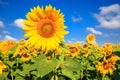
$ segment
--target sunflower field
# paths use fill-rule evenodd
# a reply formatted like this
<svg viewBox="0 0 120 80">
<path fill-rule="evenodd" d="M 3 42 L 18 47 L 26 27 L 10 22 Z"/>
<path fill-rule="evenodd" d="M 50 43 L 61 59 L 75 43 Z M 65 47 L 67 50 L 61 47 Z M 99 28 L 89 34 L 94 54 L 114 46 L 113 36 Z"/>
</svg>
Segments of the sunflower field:
<svg viewBox="0 0 120 80">
<path fill-rule="evenodd" d="M 95 35 L 93 34 L 88 34 L 86 38 L 86 43 L 82 44 L 78 42 L 71 44 L 66 43 L 64 39 L 64 36 L 69 33 L 69 32 L 64 29 L 68 28 L 64 25 L 64 15 L 58 10 L 50 5 L 49 5 L 44 8 L 39 6 L 35 7 L 29 11 L 26 15 L 26 20 L 23 21 L 24 25 L 24 29 L 23 30 L 25 33 L 25 39 L 21 39 L 21 40 L 17 42 L 13 41 L 1 41 L 0 44 L 0 80 L 120 80 L 120 45 L 114 45 L 110 43 L 105 43 L 105 45 L 103 46 L 99 46 L 98 44 L 94 43 L 96 39 Z"/>
</svg>

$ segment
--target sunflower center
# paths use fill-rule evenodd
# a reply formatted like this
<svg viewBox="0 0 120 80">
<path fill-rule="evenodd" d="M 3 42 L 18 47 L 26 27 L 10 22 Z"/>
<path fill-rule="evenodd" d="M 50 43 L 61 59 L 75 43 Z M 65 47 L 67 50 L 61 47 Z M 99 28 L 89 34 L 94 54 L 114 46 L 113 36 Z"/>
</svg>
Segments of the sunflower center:
<svg viewBox="0 0 120 80">
<path fill-rule="evenodd" d="M 113 67 L 113 63 L 111 62 L 106 63 L 102 64 L 104 65 L 104 69 L 108 69 Z"/>
<path fill-rule="evenodd" d="M 49 25 L 45 25 L 42 30 L 44 30 L 42 31 L 46 34 L 49 34 L 52 30 L 52 26 L 48 24 Z"/>
<path fill-rule="evenodd" d="M 73 53 L 77 52 L 78 51 L 76 47 L 70 47 L 70 52 Z"/>
<path fill-rule="evenodd" d="M 26 58 L 30 56 L 26 53 L 22 55 Z"/>
<path fill-rule="evenodd" d="M 92 41 L 94 37 L 92 35 L 91 37 L 90 35 L 89 40 Z"/>
<path fill-rule="evenodd" d="M 39 35 L 45 38 L 49 38 L 53 36 L 54 35 L 56 31 L 56 27 L 54 23 L 50 20 L 43 20 L 41 23 L 43 24 L 38 24 L 37 29 Z"/>
<path fill-rule="evenodd" d="M 88 47 L 85 43 L 85 45 L 83 45 L 83 48 L 87 48 Z"/>
</svg>

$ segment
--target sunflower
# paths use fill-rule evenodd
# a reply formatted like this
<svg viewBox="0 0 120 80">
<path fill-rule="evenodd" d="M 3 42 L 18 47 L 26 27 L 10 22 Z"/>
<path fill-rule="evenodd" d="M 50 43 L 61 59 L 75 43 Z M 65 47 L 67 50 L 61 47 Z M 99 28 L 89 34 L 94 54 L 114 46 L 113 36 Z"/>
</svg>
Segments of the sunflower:
<svg viewBox="0 0 120 80">
<path fill-rule="evenodd" d="M 0 74 L 2 74 L 2 72 L 6 67 L 5 63 L 4 65 L 3 63 L 0 59 Z"/>
<path fill-rule="evenodd" d="M 117 62 L 115 61 L 120 60 L 120 57 L 116 55 L 113 53 L 109 56 L 109 60 L 110 58 L 111 60 Z"/>
<path fill-rule="evenodd" d="M 16 42 L 12 41 L 3 41 L 2 43 L 1 41 L 0 48 L 1 52 L 4 54 L 9 50 L 16 45 Z"/>
<path fill-rule="evenodd" d="M 80 53 L 80 44 L 79 46 L 77 42 L 77 45 L 75 42 L 75 45 L 69 44 L 67 45 L 69 49 L 70 53 L 70 56 L 74 57 L 75 56 L 79 55 Z"/>
<path fill-rule="evenodd" d="M 21 39 L 19 42 L 20 45 L 23 45 L 27 42 L 25 40 Z"/>
<path fill-rule="evenodd" d="M 80 42 L 75 42 L 75 46 L 79 48 L 81 47 L 80 44 Z"/>
<path fill-rule="evenodd" d="M 47 5 L 45 9 L 42 7 L 36 6 L 38 7 L 34 7 L 34 9 L 31 9 L 31 11 L 27 13 L 26 18 L 28 19 L 23 21 L 24 25 L 25 25 L 24 30 L 27 33 L 23 36 L 28 37 L 29 37 L 28 40 L 28 42 L 32 43 L 30 44 L 32 45 L 36 48 L 40 49 L 46 53 L 51 50 L 55 50 L 57 46 L 58 48 L 60 41 L 64 39 L 64 35 L 69 33 L 65 30 L 63 30 L 67 27 L 64 24 L 64 15 L 60 13 L 60 10 L 56 10 L 55 6 L 54 9 L 50 4 L 48 7 Z"/>
<path fill-rule="evenodd" d="M 91 54 L 90 50 L 85 50 L 85 52 L 83 56 L 86 57 L 90 55 Z"/>
<path fill-rule="evenodd" d="M 31 55 L 28 53 L 23 53 L 21 56 L 21 60 L 25 61 L 29 61 L 31 59 Z"/>
<path fill-rule="evenodd" d="M 72 47 L 73 45 L 74 44 L 69 44 L 71 43 L 67 44 L 67 47 Z"/>
<path fill-rule="evenodd" d="M 111 43 L 107 43 L 106 42 L 105 47 L 110 48 L 112 48 L 112 44 Z"/>
<path fill-rule="evenodd" d="M 88 50 L 88 44 L 83 44 L 81 48 L 81 49 L 85 51 Z"/>
<path fill-rule="evenodd" d="M 110 43 L 106 43 L 101 49 L 101 52 L 104 53 L 105 56 L 108 56 L 112 54 L 113 50 L 112 45 Z"/>
<path fill-rule="evenodd" d="M 97 65 L 96 68 L 99 72 L 100 70 L 100 73 L 104 75 L 109 73 L 112 74 L 115 69 L 116 71 L 115 63 L 116 62 L 110 59 L 107 60 L 102 62 Z"/>
<path fill-rule="evenodd" d="M 93 44 L 95 42 L 95 38 L 94 34 L 90 34 L 86 37 L 86 40 L 89 44 Z"/>
</svg>

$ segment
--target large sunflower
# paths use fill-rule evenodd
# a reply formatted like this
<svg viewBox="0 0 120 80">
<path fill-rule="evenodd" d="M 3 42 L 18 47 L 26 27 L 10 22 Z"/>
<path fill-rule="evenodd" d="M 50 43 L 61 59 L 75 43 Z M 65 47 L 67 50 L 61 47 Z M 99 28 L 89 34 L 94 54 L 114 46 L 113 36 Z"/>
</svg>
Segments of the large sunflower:
<svg viewBox="0 0 120 80">
<path fill-rule="evenodd" d="M 48 52 L 50 50 L 54 50 L 59 44 L 62 39 L 64 39 L 64 35 L 68 33 L 68 32 L 64 30 L 67 27 L 64 24 L 64 15 L 60 13 L 60 10 L 56 10 L 55 6 L 54 9 L 51 5 L 47 6 L 46 6 L 45 10 L 43 7 L 36 6 L 38 7 L 34 7 L 34 9 L 31 9 L 31 11 L 27 13 L 26 18 L 28 19 L 23 21 L 23 22 L 25 26 L 24 31 L 26 32 L 25 37 L 29 37 L 28 41 L 37 48 L 39 48 L 43 51 Z"/>
</svg>

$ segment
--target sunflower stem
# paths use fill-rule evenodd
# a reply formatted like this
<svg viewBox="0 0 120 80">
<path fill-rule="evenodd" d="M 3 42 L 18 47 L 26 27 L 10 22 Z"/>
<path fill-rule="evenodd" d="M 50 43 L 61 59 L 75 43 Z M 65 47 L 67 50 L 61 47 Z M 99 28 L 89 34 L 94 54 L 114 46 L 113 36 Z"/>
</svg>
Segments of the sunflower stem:
<svg viewBox="0 0 120 80">
<path fill-rule="evenodd" d="M 13 75 L 11 75 L 12 79 L 13 80 Z"/>
</svg>

